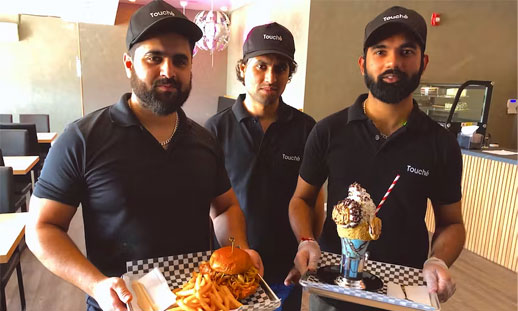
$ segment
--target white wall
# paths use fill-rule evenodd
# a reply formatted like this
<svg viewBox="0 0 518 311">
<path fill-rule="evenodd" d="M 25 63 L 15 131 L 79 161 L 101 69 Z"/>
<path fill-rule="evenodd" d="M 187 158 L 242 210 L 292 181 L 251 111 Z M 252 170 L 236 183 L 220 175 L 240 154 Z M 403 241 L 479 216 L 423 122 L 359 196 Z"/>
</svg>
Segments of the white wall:
<svg viewBox="0 0 518 311">
<path fill-rule="evenodd" d="M 76 58 L 78 54 L 77 40 L 78 36 L 77 24 L 62 21 L 58 18 L 21 15 L 19 27 L 19 42 L 0 43 L 0 93 L 2 97 L 0 104 L 0 113 L 13 114 L 14 121 L 18 122 L 20 113 L 36 113 L 49 114 L 51 131 L 61 132 L 68 123 L 80 117 L 81 113 L 79 79 L 76 74 Z"/>
</svg>

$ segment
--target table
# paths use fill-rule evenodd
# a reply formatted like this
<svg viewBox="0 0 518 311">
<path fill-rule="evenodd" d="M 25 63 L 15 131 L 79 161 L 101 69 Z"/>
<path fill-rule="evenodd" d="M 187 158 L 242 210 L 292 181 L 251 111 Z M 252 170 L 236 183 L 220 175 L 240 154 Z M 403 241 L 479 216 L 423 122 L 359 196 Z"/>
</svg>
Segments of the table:
<svg viewBox="0 0 518 311">
<path fill-rule="evenodd" d="M 24 175 L 31 171 L 31 170 L 36 164 L 39 160 L 39 156 L 3 156 L 5 166 L 12 167 L 14 175 Z"/>
<path fill-rule="evenodd" d="M 57 133 L 55 132 L 49 132 L 51 133 L 43 132 L 39 132 L 37 133 L 38 143 L 52 143 L 57 137 Z"/>
<path fill-rule="evenodd" d="M 23 237 L 25 233 L 25 227 L 28 217 L 28 213 L 10 213 L 0 214 L 0 236 L 2 237 L 0 240 L 0 263 L 7 263 L 20 241 Z"/>
</svg>

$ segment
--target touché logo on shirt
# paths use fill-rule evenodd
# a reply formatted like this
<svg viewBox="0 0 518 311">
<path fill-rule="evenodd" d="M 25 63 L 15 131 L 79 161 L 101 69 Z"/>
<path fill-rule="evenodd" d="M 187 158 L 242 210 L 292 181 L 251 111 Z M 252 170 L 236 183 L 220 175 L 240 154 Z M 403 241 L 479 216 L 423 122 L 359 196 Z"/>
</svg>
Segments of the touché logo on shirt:
<svg viewBox="0 0 518 311">
<path fill-rule="evenodd" d="M 295 161 L 300 162 L 300 156 L 295 156 L 297 155 L 290 156 L 283 153 L 282 156 L 282 157 L 284 160 Z"/>
<path fill-rule="evenodd" d="M 407 172 L 409 172 L 418 175 L 425 176 L 429 176 L 429 170 L 422 169 L 411 167 L 413 166 L 407 165 Z"/>
</svg>

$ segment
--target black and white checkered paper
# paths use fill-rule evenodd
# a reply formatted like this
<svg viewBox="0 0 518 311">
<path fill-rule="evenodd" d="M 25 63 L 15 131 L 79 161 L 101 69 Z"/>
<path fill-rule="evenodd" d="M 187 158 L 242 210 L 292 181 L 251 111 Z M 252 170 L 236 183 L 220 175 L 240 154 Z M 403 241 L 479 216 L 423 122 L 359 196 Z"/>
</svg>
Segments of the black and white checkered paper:
<svg viewBox="0 0 518 311">
<path fill-rule="evenodd" d="M 363 290 L 346 288 L 336 285 L 325 283 L 319 280 L 316 275 L 307 275 L 301 281 L 301 285 L 311 290 L 312 288 L 343 295 L 343 300 L 347 300 L 347 296 L 352 296 L 360 298 L 372 300 L 393 305 L 397 305 L 418 310 L 432 311 L 439 310 L 435 307 L 418 303 L 404 299 L 400 299 L 387 296 L 387 283 L 392 282 L 403 286 L 412 285 L 426 285 L 420 269 L 369 260 L 365 268 L 369 272 L 380 278 L 383 282 L 383 287 L 376 292 L 372 292 Z M 319 267 L 331 265 L 340 265 L 341 255 L 326 252 L 322 252 L 321 259 L 319 263 Z"/>
<path fill-rule="evenodd" d="M 192 253 L 173 256 L 148 259 L 131 261 L 126 263 L 128 273 L 136 275 L 144 275 L 156 267 L 159 268 L 167 281 L 170 289 L 174 289 L 180 287 L 191 279 L 193 271 L 198 271 L 199 262 L 208 261 L 212 253 L 210 250 L 205 252 Z M 237 310 L 250 311 L 260 311 L 274 310 L 280 306 L 280 300 L 273 300 L 265 291 L 271 291 L 266 284 L 262 284 L 255 293 L 240 302 L 244 305 Z"/>
</svg>

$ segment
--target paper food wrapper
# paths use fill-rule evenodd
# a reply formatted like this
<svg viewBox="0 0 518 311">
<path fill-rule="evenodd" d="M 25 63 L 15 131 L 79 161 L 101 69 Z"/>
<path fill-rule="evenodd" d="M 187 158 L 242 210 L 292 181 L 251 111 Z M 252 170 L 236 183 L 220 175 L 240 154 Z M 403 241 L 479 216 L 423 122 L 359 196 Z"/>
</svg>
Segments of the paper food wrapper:
<svg viewBox="0 0 518 311">
<path fill-rule="evenodd" d="M 393 282 L 388 282 L 387 287 L 387 295 L 396 298 L 401 299 L 405 299 L 413 301 L 422 304 L 433 306 L 439 306 L 437 294 L 435 293 L 430 294 L 426 286 L 420 285 L 410 285 L 402 286 Z"/>
<path fill-rule="evenodd" d="M 148 273 L 142 276 L 134 275 L 126 273 L 122 277 L 132 295 L 133 299 L 128 303 L 127 307 L 129 311 L 163 311 L 167 309 L 176 302 L 176 296 L 172 293 L 164 276 L 158 268 L 155 268 Z"/>
</svg>

